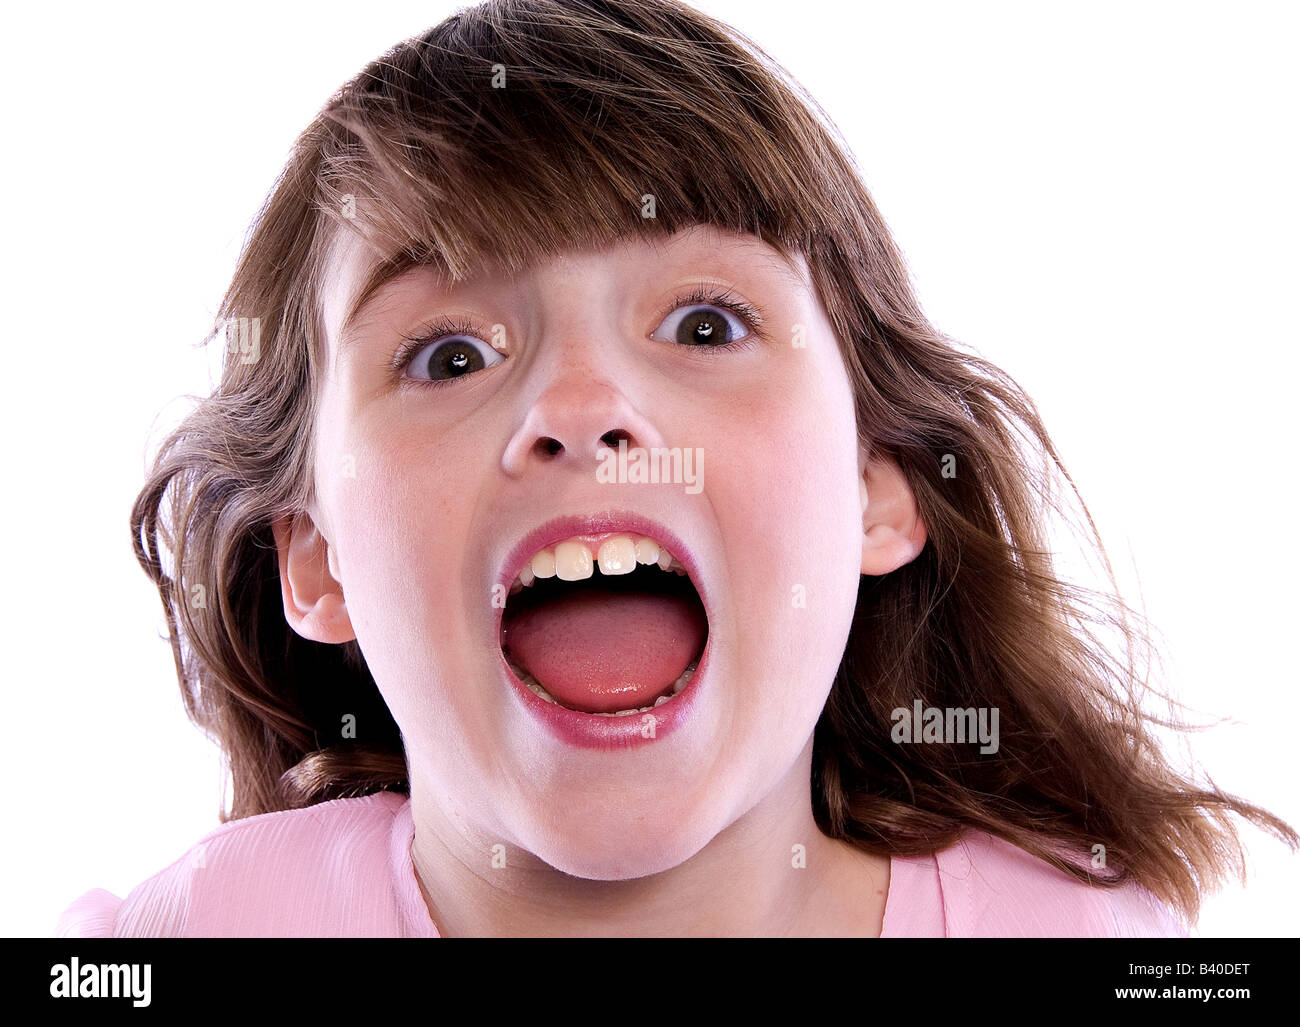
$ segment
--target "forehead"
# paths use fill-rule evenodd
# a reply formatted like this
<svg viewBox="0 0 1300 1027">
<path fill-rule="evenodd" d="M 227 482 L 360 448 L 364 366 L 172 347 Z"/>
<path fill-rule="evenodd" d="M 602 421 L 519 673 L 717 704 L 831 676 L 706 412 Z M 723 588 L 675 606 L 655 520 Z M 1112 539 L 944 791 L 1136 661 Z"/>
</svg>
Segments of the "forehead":
<svg viewBox="0 0 1300 1027">
<path fill-rule="evenodd" d="M 809 281 L 807 262 L 801 253 L 787 257 L 755 235 L 724 230 L 708 225 L 697 225 L 661 239 L 637 239 L 599 249 L 576 249 L 557 252 L 528 274 L 536 277 L 598 262 L 636 272 L 649 259 L 661 264 L 688 264 L 703 269 L 716 264 L 737 264 L 780 277 L 789 288 L 805 288 Z M 337 354 L 347 331 L 356 322 L 358 315 L 399 281 L 417 273 L 448 292 L 457 286 L 437 276 L 431 267 L 414 267 L 396 275 L 385 275 L 382 270 L 386 256 L 355 233 L 346 231 L 338 233 L 332 245 L 322 286 L 321 309 L 324 331 L 331 352 Z M 477 279 L 471 278 L 458 286 L 471 284 Z"/>
<path fill-rule="evenodd" d="M 351 321 L 357 312 L 360 293 L 372 273 L 383 261 L 383 254 L 355 232 L 339 231 L 335 236 L 327 258 L 321 293 L 321 314 L 325 337 L 332 352 L 337 352 L 340 333 L 346 320 Z"/>
</svg>

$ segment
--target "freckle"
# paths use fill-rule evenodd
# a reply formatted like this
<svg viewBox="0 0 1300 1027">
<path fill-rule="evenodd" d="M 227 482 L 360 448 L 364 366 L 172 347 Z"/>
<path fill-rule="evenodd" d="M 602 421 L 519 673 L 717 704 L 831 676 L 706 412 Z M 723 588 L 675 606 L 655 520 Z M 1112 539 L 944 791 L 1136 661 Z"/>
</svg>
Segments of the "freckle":
<svg viewBox="0 0 1300 1027">
<path fill-rule="evenodd" d="M 883 894 L 883 890 L 877 889 L 876 892 L 877 895 L 881 895 Z"/>
</svg>

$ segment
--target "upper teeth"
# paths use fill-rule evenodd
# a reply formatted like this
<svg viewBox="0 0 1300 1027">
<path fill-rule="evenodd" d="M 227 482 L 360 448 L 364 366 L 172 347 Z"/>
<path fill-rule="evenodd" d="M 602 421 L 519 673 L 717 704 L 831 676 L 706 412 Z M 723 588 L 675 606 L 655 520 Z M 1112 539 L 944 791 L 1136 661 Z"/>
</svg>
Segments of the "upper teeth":
<svg viewBox="0 0 1300 1027">
<path fill-rule="evenodd" d="M 531 586 L 537 578 L 557 577 L 561 580 L 576 581 L 591 577 L 597 564 L 604 575 L 630 574 L 638 564 L 645 565 L 657 564 L 662 570 L 685 574 L 685 568 L 667 549 L 652 538 L 628 534 L 608 536 L 597 545 L 578 538 L 573 538 L 559 542 L 536 553 L 517 575 L 510 589 L 511 594 L 524 587 Z"/>
</svg>

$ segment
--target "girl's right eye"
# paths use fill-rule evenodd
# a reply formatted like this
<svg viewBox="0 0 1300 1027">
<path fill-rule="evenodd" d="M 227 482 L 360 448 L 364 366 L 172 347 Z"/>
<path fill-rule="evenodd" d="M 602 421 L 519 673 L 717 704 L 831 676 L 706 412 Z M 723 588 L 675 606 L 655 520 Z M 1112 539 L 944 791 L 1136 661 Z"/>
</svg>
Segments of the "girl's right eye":
<svg viewBox="0 0 1300 1027">
<path fill-rule="evenodd" d="M 418 336 L 408 338 L 395 356 L 394 363 L 399 372 L 408 369 L 424 373 L 404 376 L 423 383 L 433 385 L 442 384 L 502 362 L 506 358 L 503 354 L 478 337 L 478 329 L 471 324 L 444 320 L 427 326 Z"/>
</svg>

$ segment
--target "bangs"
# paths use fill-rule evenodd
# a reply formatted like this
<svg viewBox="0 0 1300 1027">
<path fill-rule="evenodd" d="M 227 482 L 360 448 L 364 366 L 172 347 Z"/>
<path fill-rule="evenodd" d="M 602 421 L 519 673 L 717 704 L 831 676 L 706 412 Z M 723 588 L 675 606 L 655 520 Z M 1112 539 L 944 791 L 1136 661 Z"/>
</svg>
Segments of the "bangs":
<svg viewBox="0 0 1300 1027">
<path fill-rule="evenodd" d="M 845 202 L 844 159 L 812 110 L 821 110 L 756 44 L 732 29 L 682 5 L 491 0 L 393 48 L 345 86 L 322 112 L 317 205 L 337 228 L 357 232 L 383 256 L 357 298 L 358 305 L 383 284 L 415 265 L 431 268 L 449 284 L 479 273 L 518 274 L 558 251 L 605 247 L 632 237 L 653 241 L 700 223 L 759 237 L 789 260 L 793 251 L 804 251 Z"/>
</svg>

